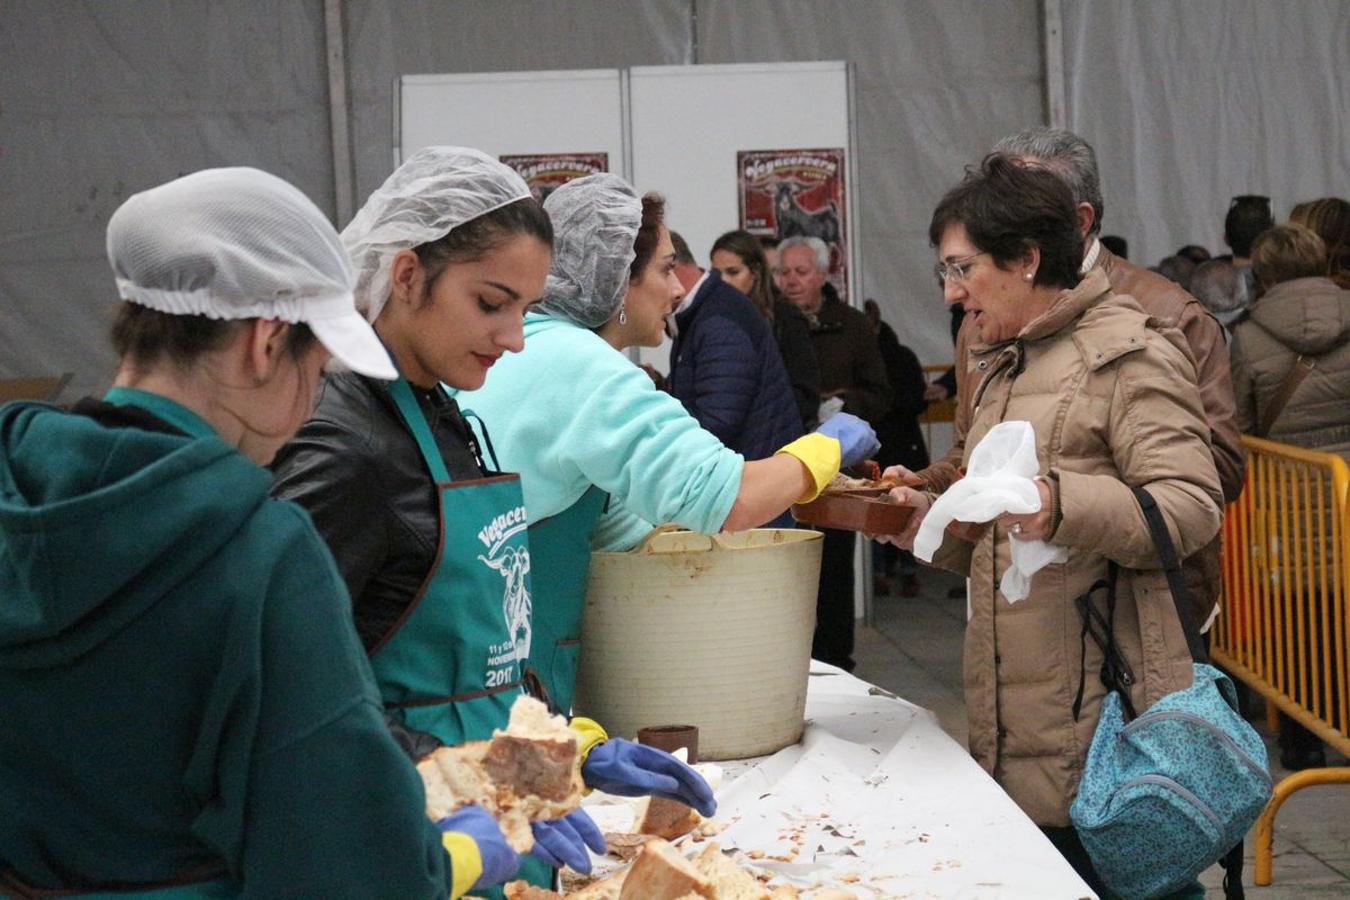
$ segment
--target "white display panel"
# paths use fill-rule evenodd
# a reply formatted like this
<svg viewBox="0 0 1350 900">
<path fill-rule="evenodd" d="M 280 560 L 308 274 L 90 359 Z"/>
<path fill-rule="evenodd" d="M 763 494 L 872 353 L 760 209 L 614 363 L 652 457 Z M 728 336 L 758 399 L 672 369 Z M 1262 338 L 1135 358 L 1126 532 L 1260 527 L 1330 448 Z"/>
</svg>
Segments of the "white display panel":
<svg viewBox="0 0 1350 900">
<path fill-rule="evenodd" d="M 842 147 L 851 152 L 847 63 L 841 62 L 640 67 L 629 70 L 629 89 L 632 136 L 633 182 L 639 191 L 658 190 L 667 197 L 667 223 L 685 237 L 695 258 L 706 268 L 710 245 L 722 233 L 739 227 L 736 152 L 746 150 Z M 848 195 L 846 218 L 850 254 L 849 279 L 857 285 L 858 241 L 854 197 L 854 167 L 850 164 L 844 181 Z M 669 346 L 641 351 L 643 360 L 667 372 Z"/>
<path fill-rule="evenodd" d="M 400 81 L 394 163 L 421 148 L 439 143 L 475 147 L 493 155 L 578 152 L 608 152 L 610 172 L 628 175 L 624 141 L 622 73 L 616 69 L 429 75 L 404 76 Z"/>
</svg>

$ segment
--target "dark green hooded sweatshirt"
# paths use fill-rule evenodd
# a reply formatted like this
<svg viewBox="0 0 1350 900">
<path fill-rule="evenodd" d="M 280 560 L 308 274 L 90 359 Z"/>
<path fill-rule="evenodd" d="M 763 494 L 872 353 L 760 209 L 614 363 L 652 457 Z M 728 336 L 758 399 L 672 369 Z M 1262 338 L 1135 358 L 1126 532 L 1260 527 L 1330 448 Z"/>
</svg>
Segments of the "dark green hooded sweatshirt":
<svg viewBox="0 0 1350 900">
<path fill-rule="evenodd" d="M 371 675 L 333 559 L 301 508 L 268 498 L 269 474 L 216 437 L 193 438 L 144 413 L 135 426 L 33 404 L 0 407 L 0 872 L 37 887 L 95 889 L 217 876 L 240 897 L 445 897 L 451 877 L 439 833 L 424 814 L 423 787 L 414 769 L 386 731 Z"/>
</svg>

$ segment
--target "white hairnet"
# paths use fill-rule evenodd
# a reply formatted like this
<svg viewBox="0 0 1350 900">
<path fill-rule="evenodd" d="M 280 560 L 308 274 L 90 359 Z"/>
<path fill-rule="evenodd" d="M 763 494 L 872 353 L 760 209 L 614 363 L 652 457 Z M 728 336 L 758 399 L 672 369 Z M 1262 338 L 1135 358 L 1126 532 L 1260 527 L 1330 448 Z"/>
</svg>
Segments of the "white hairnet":
<svg viewBox="0 0 1350 900">
<path fill-rule="evenodd" d="M 642 205 L 635 189 L 616 174 L 600 173 L 573 180 L 554 190 L 544 201 L 544 208 L 550 215 L 554 231 L 554 253 L 542 300 L 537 305 L 537 310 L 564 318 L 585 328 L 596 328 L 608 321 L 618 309 L 627 291 L 630 267 L 635 258 L 634 242 L 641 224 Z"/>
<path fill-rule="evenodd" d="M 165 313 L 203 316 L 224 320 L 267 318 L 306 323 L 338 361 L 363 374 L 392 380 L 397 372 L 372 329 L 353 308 L 353 276 L 346 252 L 328 219 L 301 191 L 282 179 L 253 168 L 205 169 L 132 196 L 113 213 L 107 229 L 107 250 L 121 298 Z"/>
<path fill-rule="evenodd" d="M 391 260 L 399 252 L 441 239 L 458 226 L 514 202 L 531 196 L 528 186 L 516 171 L 477 149 L 450 146 L 431 146 L 418 151 L 397 168 L 369 198 L 341 235 L 357 274 L 356 305 L 373 323 L 388 300 L 390 285 L 389 275 Z"/>
</svg>

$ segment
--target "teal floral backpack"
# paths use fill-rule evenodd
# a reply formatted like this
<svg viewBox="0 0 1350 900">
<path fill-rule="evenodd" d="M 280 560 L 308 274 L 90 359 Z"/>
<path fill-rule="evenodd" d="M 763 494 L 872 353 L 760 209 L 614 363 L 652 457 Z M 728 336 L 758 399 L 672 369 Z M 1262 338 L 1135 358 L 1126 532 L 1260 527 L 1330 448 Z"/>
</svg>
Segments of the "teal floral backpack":
<svg viewBox="0 0 1350 900">
<path fill-rule="evenodd" d="M 1091 592 L 1078 600 L 1085 638 L 1090 635 L 1104 652 L 1102 679 L 1108 689 L 1070 817 L 1097 872 L 1111 892 L 1130 899 L 1162 897 L 1193 883 L 1201 871 L 1222 860 L 1226 898 L 1241 899 L 1242 840 L 1269 799 L 1272 784 L 1264 742 L 1237 711 L 1236 691 L 1228 676 L 1207 664 L 1207 653 L 1186 598 L 1174 547 L 1155 501 L 1145 490 L 1134 488 L 1162 561 L 1193 660 L 1194 680 L 1189 688 L 1166 695 L 1136 717 L 1128 693 L 1134 677 L 1114 641 L 1110 622 L 1114 604 L 1114 568 L 1107 584 L 1106 616 L 1093 605 Z"/>
</svg>

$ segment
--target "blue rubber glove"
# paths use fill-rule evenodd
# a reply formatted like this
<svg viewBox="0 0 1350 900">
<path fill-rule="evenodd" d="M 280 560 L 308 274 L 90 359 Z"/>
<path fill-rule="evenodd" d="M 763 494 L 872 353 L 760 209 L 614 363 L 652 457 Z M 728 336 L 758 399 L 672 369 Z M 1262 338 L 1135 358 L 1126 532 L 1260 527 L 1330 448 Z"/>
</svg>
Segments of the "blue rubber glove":
<svg viewBox="0 0 1350 900">
<path fill-rule="evenodd" d="M 457 833 L 468 836 L 476 846 L 482 873 L 472 882 L 472 889 L 504 883 L 516 874 L 520 864 L 520 857 L 508 844 L 496 820 L 480 806 L 471 805 L 464 807 L 437 821 L 438 828 L 445 834 Z M 448 839 L 443 842 L 451 855 L 452 865 L 472 865 L 472 859 L 466 860 L 461 853 L 457 853 L 456 842 Z"/>
<path fill-rule="evenodd" d="M 531 823 L 535 844 L 530 854 L 555 868 L 560 868 L 565 865 L 582 874 L 590 874 L 592 867 L 591 859 L 586 847 L 599 854 L 606 853 L 607 846 L 602 833 L 584 810 L 578 809 L 562 818 L 552 821 Z"/>
<path fill-rule="evenodd" d="M 665 751 L 621 739 L 611 739 L 593 748 L 582 767 L 582 777 L 587 786 L 620 796 L 635 796 L 654 795 L 681 802 L 696 809 L 705 817 L 710 817 L 717 811 L 711 788 L 697 772 Z"/>
<path fill-rule="evenodd" d="M 841 449 L 841 468 L 846 468 L 871 457 L 880 449 L 881 445 L 872 427 L 864 420 L 851 414 L 841 412 L 834 415 L 816 429 L 816 433 L 834 438 L 839 441 Z"/>
</svg>

